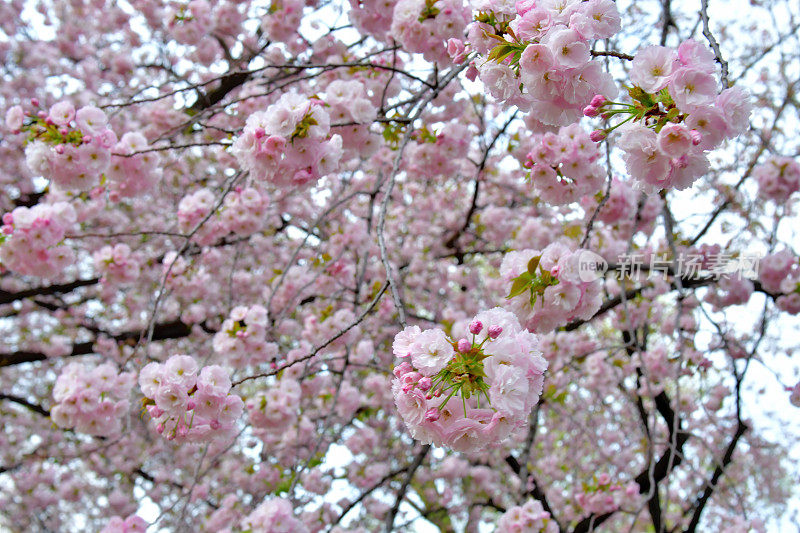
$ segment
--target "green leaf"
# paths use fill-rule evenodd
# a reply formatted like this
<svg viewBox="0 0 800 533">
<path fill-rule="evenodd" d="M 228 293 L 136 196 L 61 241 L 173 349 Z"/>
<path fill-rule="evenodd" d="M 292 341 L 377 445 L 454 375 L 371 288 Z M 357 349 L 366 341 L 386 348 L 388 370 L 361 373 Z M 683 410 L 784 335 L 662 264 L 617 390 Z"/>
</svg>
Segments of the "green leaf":
<svg viewBox="0 0 800 533">
<path fill-rule="evenodd" d="M 521 294 L 527 290 L 531 283 L 532 277 L 529 272 L 525 272 L 513 280 L 511 288 L 509 294 L 505 299 L 510 299 L 515 297 Z"/>
<path fill-rule="evenodd" d="M 541 254 L 530 259 L 527 266 L 527 271 L 531 276 L 535 276 L 541 258 Z"/>
<path fill-rule="evenodd" d="M 650 94 L 646 92 L 638 86 L 634 86 L 629 89 L 628 93 L 631 98 L 641 103 L 645 108 L 650 108 L 656 105 L 656 103 Z"/>
</svg>

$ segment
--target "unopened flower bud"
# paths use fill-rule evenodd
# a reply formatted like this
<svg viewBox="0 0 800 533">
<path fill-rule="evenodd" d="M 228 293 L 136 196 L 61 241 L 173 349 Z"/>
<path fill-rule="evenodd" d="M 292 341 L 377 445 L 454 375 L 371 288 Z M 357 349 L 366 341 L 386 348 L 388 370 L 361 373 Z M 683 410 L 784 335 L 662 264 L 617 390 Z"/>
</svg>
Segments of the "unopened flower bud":
<svg viewBox="0 0 800 533">
<path fill-rule="evenodd" d="M 604 131 L 600 130 L 596 130 L 590 133 L 590 139 L 594 142 L 599 142 L 606 138 L 606 134 Z"/>
<path fill-rule="evenodd" d="M 190 400 L 191 401 L 188 401 L 186 409 L 188 410 L 186 411 L 190 411 L 194 409 L 196 405 L 194 401 Z"/>
<path fill-rule="evenodd" d="M 440 413 L 438 409 L 436 408 L 431 408 L 426 411 L 425 417 L 426 421 L 433 422 L 437 421 L 440 417 Z"/>
<path fill-rule="evenodd" d="M 469 332 L 475 335 L 479 334 L 483 328 L 483 323 L 478 320 L 473 320 L 469 325 Z"/>
<path fill-rule="evenodd" d="M 496 339 L 501 334 L 503 330 L 502 326 L 498 325 L 493 325 L 488 328 L 488 334 L 491 339 Z"/>
<path fill-rule="evenodd" d="M 606 98 L 603 95 L 597 94 L 591 100 L 589 105 L 593 107 L 598 108 L 603 105 L 607 102 Z"/>
<path fill-rule="evenodd" d="M 598 108 L 590 105 L 584 108 L 583 111 L 584 116 L 590 117 L 594 117 L 598 115 L 599 113 Z"/>
<path fill-rule="evenodd" d="M 468 352 L 472 346 L 472 343 L 465 338 L 463 338 L 459 340 L 457 344 L 457 348 L 459 352 L 464 353 Z"/>
<path fill-rule="evenodd" d="M 698 145 L 702 142 L 702 134 L 697 130 L 692 129 L 694 130 L 690 130 L 690 137 L 691 135 L 693 145 L 697 146 Z"/>
<path fill-rule="evenodd" d="M 421 378 L 420 378 L 417 384 L 418 388 L 424 392 L 428 391 L 431 387 L 432 385 L 432 381 L 430 377 L 426 376 L 425 376 Z"/>
<path fill-rule="evenodd" d="M 393 371 L 394 375 L 399 378 L 405 374 L 413 370 L 412 365 L 406 361 L 395 367 Z"/>
</svg>

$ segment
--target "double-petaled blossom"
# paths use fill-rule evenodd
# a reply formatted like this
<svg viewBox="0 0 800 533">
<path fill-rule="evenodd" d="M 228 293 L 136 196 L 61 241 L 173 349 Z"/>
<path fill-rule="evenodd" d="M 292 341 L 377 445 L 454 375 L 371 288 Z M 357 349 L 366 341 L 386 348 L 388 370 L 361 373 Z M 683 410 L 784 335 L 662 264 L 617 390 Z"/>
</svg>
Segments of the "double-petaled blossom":
<svg viewBox="0 0 800 533">
<path fill-rule="evenodd" d="M 134 383 L 134 373 L 121 373 L 110 362 L 95 366 L 78 363 L 70 363 L 63 368 L 56 381 L 53 391 L 53 398 L 57 404 L 51 409 L 51 417 L 54 423 L 63 428 L 73 428 L 78 432 L 101 436 L 118 435 L 122 429 L 123 419 L 129 408 L 129 395 Z"/>
<path fill-rule="evenodd" d="M 186 355 L 173 355 L 164 363 L 150 363 L 141 370 L 139 376 L 139 385 L 145 398 L 143 403 L 148 413 L 156 424 L 156 430 L 168 439 L 179 442 L 200 443 L 216 441 L 225 441 L 235 435 L 235 424 L 242 412 L 244 404 L 239 396 L 230 393 L 231 383 L 228 372 L 218 365 L 207 366 L 200 369 L 193 357 Z"/>
<path fill-rule="evenodd" d="M 452 329 L 460 338 L 455 342 L 440 329 L 421 330 L 416 326 L 409 326 L 396 335 L 392 350 L 401 360 L 395 368 L 392 389 L 398 411 L 413 437 L 423 442 L 449 447 L 458 451 L 473 452 L 504 441 L 521 427 L 541 394 L 546 361 L 541 357 L 536 336 L 524 330 L 513 314 L 499 307 L 479 314 L 468 324 L 460 324 Z"/>
</svg>

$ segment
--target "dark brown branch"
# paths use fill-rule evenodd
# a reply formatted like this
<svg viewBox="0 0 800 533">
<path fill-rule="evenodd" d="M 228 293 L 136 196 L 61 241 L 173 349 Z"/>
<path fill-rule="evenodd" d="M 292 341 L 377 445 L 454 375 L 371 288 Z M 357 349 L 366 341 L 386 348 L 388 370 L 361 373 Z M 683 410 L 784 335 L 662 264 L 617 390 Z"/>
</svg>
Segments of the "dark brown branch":
<svg viewBox="0 0 800 533">
<path fill-rule="evenodd" d="M 633 61 L 634 56 L 625 53 L 614 51 L 605 51 L 591 50 L 590 52 L 593 57 L 613 57 L 629 61 Z"/>
<path fill-rule="evenodd" d="M 744 434 L 748 430 L 748 426 L 739 419 L 737 428 L 726 450 L 721 463 L 717 465 L 703 493 L 697 500 L 694 506 L 694 512 L 689 525 L 684 533 L 694 533 L 699 523 L 706 504 L 716 488 L 717 484 L 725 469 L 732 461 L 732 457 L 739 440 Z"/>
<path fill-rule="evenodd" d="M 75 289 L 81 287 L 94 285 L 99 282 L 99 278 L 93 278 L 85 280 L 77 280 L 73 282 L 33 288 L 14 292 L 9 292 L 0 290 L 0 305 L 11 303 L 15 301 L 34 296 L 50 295 L 55 294 L 61 294 L 70 292 Z"/>
<path fill-rule="evenodd" d="M 23 398 L 11 395 L 5 394 L 0 393 L 0 400 L 6 400 L 15 403 L 24 407 L 41 415 L 46 417 L 50 417 L 50 413 L 48 410 L 37 404 L 32 403 L 28 401 Z"/>
<path fill-rule="evenodd" d="M 527 493 L 540 502 L 544 510 L 549 513 L 551 518 L 558 524 L 558 521 L 555 520 L 555 516 L 547 498 L 545 494 L 534 477 L 533 478 L 533 488 Z M 504 458 L 506 462 L 513 471 L 517 474 L 521 473 L 522 467 L 514 456 L 510 454 Z M 563 530 L 559 523 L 559 531 L 563 531 Z"/>
<path fill-rule="evenodd" d="M 703 24 L 703 34 L 708 41 L 714 53 L 716 61 L 720 64 L 721 70 L 721 80 L 724 88 L 728 88 L 729 84 L 728 75 L 728 64 L 722 55 L 719 44 L 710 29 L 710 23 L 708 13 L 708 0 L 701 0 L 700 16 Z"/>
<path fill-rule="evenodd" d="M 152 340 L 156 341 L 187 337 L 192 331 L 191 327 L 179 321 L 157 324 L 154 329 Z M 49 358 L 41 352 L 23 351 L 6 353 L 0 353 L 0 367 L 11 366 L 24 363 L 44 360 Z M 73 344 L 72 351 L 66 356 L 70 357 L 89 354 L 93 353 L 94 340 L 86 342 Z M 142 330 L 133 330 L 118 334 L 112 337 L 116 342 L 137 342 L 142 334 Z"/>
<path fill-rule="evenodd" d="M 242 85 L 250 79 L 251 73 L 247 71 L 241 71 L 232 73 L 222 78 L 218 86 L 213 90 L 207 94 L 203 93 L 198 88 L 198 100 L 191 106 L 190 110 L 195 111 L 202 111 L 216 104 L 226 97 L 230 93 Z"/>
<path fill-rule="evenodd" d="M 417 470 L 423 462 L 431 447 L 429 443 L 428 445 L 424 445 L 415 458 L 414 462 L 408 468 L 406 477 L 397 493 L 395 502 L 388 516 L 386 523 L 386 528 L 387 532 L 391 532 L 394 527 L 394 522 L 400 506 L 404 498 L 410 484 Z"/>
</svg>

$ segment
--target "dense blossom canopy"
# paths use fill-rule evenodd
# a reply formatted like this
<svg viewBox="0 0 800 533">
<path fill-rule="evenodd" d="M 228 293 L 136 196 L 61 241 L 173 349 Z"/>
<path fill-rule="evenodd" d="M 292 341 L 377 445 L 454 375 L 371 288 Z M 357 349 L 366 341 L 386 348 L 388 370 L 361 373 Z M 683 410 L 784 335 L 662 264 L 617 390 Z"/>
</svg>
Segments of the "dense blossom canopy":
<svg viewBox="0 0 800 533">
<path fill-rule="evenodd" d="M 796 360 L 800 286 L 798 251 L 800 13 L 794 0 L 516 0 L 10 0 L 0 4 L 0 111 L 0 473 L 0 529 L 14 531 L 357 533 L 372 531 L 618 532 L 776 531 L 785 525 L 797 475 L 792 457 L 800 395 Z"/>
</svg>

